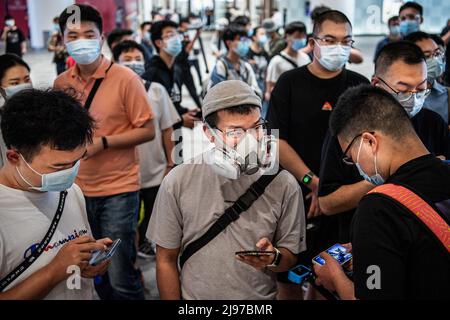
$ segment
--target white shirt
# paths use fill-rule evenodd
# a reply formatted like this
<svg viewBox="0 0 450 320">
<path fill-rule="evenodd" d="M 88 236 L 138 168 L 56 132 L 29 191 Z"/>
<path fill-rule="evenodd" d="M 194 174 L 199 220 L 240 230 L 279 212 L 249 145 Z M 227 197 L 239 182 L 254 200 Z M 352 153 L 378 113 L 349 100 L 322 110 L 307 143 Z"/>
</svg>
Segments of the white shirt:
<svg viewBox="0 0 450 320">
<path fill-rule="evenodd" d="M 0 278 L 2 279 L 20 264 L 27 257 L 31 254 L 31 248 L 41 242 L 49 228 L 52 220 L 56 212 L 59 201 L 59 192 L 34 193 L 10 188 L 0 184 Z M 73 185 L 68 191 L 64 209 L 56 231 L 46 249 L 32 265 L 5 289 L 5 291 L 12 288 L 37 271 L 50 263 L 64 244 L 81 236 L 87 235 L 92 236 L 86 213 L 84 197 L 78 185 Z M 80 289 L 69 289 L 65 281 L 61 282 L 49 292 L 45 299 L 72 300 L 82 300 L 92 299 L 93 287 L 92 279 L 81 278 Z"/>
<path fill-rule="evenodd" d="M 140 167 L 140 173 L 141 189 L 148 188 L 160 185 L 163 179 L 165 171 L 167 165 L 167 161 L 163 144 L 162 135 L 161 131 L 169 128 L 180 121 L 182 121 L 171 100 L 171 99 L 166 90 L 160 83 L 152 82 L 148 91 L 148 97 L 155 117 L 153 122 L 155 127 L 155 137 L 153 140 L 138 146 Z"/>
<path fill-rule="evenodd" d="M 299 67 L 307 64 L 311 62 L 311 60 L 307 54 L 303 52 L 299 51 L 296 59 L 288 55 L 283 51 L 279 54 L 284 57 L 278 55 L 274 56 L 271 60 L 268 66 L 267 72 L 266 81 L 276 83 L 280 76 L 285 72 L 294 69 L 293 64 L 285 60 L 288 59 L 292 61 Z"/>
</svg>

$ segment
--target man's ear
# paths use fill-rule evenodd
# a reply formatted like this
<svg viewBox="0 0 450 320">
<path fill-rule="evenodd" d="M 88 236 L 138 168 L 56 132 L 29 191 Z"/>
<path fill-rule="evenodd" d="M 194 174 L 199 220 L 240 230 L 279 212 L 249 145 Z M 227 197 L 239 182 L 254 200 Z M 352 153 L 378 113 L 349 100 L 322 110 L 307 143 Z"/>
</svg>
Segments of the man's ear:
<svg viewBox="0 0 450 320">
<path fill-rule="evenodd" d="M 162 48 L 162 44 L 163 40 L 161 39 L 159 39 L 155 41 L 155 45 L 160 51 Z"/>
<path fill-rule="evenodd" d="M 208 126 L 204 124 L 203 126 L 203 130 L 208 139 L 211 143 L 214 143 L 215 137 L 212 135 Z"/>
<path fill-rule="evenodd" d="M 423 24 L 424 19 L 422 15 L 421 17 L 420 22 L 420 24 Z"/>
<path fill-rule="evenodd" d="M 9 148 L 6 152 L 6 158 L 8 159 L 9 163 L 15 166 L 20 162 L 20 156 L 18 152 L 14 150 L 10 149 Z"/>
</svg>

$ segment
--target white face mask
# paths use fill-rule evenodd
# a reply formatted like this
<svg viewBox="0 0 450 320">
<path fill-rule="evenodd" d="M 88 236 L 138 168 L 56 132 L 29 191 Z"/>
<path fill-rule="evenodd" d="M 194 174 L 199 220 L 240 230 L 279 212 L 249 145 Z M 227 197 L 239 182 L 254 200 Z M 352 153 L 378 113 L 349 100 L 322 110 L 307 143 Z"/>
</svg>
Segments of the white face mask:
<svg viewBox="0 0 450 320">
<path fill-rule="evenodd" d="M 336 71 L 344 67 L 348 61 L 350 56 L 351 46 L 333 45 L 324 46 L 320 46 L 316 40 L 316 44 L 319 48 L 321 57 L 319 58 L 316 57 L 321 65 L 326 69 L 330 71 Z"/>
<path fill-rule="evenodd" d="M 22 180 L 28 185 L 30 189 L 42 192 L 46 192 L 53 191 L 57 192 L 64 191 L 70 188 L 73 184 L 77 176 L 80 164 L 80 160 L 77 161 L 73 167 L 68 169 L 55 172 L 47 174 L 42 174 L 33 169 L 27 162 L 22 155 L 20 155 L 23 160 L 28 167 L 35 173 L 41 177 L 41 187 L 35 187 L 25 179 L 17 167 L 16 168 L 17 171 Z"/>
<path fill-rule="evenodd" d="M 11 86 L 4 88 L 4 89 L 6 96 L 7 99 L 11 98 L 14 94 L 23 90 L 32 89 L 33 87 L 31 83 L 22 83 L 24 84 L 14 85 L 16 86 Z"/>
<path fill-rule="evenodd" d="M 275 136 L 264 135 L 259 142 L 252 134 L 246 133 L 234 148 L 229 146 L 215 133 L 214 129 L 210 129 L 218 144 L 209 152 L 207 161 L 216 173 L 229 179 L 239 179 L 243 174 L 248 175 L 256 174 L 260 168 L 265 169 L 270 167 L 275 163 L 277 146 Z"/>
<path fill-rule="evenodd" d="M 69 54 L 78 64 L 83 65 L 88 65 L 94 62 L 98 58 L 101 53 L 101 44 L 100 40 L 96 39 L 78 39 L 80 40 L 71 41 L 66 43 L 67 50 Z"/>
</svg>

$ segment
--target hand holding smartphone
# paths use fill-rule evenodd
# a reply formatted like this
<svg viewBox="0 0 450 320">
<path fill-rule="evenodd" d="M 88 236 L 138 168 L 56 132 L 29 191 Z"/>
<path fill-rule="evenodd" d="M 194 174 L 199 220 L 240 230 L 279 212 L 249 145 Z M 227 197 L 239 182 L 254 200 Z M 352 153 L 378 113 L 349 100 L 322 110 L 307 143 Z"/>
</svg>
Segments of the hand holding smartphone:
<svg viewBox="0 0 450 320">
<path fill-rule="evenodd" d="M 336 244 L 326 250 L 327 253 L 340 263 L 340 265 L 344 265 L 345 264 L 352 259 L 352 255 L 348 250 L 348 249 L 340 244 Z M 317 264 L 322 266 L 325 264 L 325 260 L 319 255 L 318 255 L 312 259 L 312 263 Z"/>
<path fill-rule="evenodd" d="M 117 239 L 105 250 L 101 250 L 95 251 L 93 252 L 91 260 L 89 262 L 90 265 L 94 266 L 98 265 L 104 261 L 111 259 L 120 243 L 121 243 L 121 239 Z"/>
</svg>

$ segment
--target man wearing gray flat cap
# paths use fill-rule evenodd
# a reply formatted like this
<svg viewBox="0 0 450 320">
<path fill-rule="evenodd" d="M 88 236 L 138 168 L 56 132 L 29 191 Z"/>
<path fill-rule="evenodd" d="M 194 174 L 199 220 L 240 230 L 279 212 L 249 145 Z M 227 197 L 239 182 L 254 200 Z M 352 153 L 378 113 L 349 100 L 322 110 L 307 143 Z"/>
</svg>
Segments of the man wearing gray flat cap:
<svg viewBox="0 0 450 320">
<path fill-rule="evenodd" d="M 266 134 L 265 124 L 261 117 L 261 101 L 252 88 L 242 81 L 232 80 L 219 83 L 208 91 L 203 102 L 204 132 L 214 147 L 189 163 L 179 165 L 168 174 L 160 187 L 146 236 L 157 244 L 156 257 L 157 264 L 156 269 L 158 286 L 161 299 L 218 300 L 243 299 L 266 300 L 275 299 L 277 295 L 276 273 L 287 271 L 296 264 L 296 254 L 305 250 L 305 236 L 304 209 L 301 191 L 294 177 L 285 170 L 274 170 L 277 161 L 276 142 L 273 137 Z"/>
</svg>

